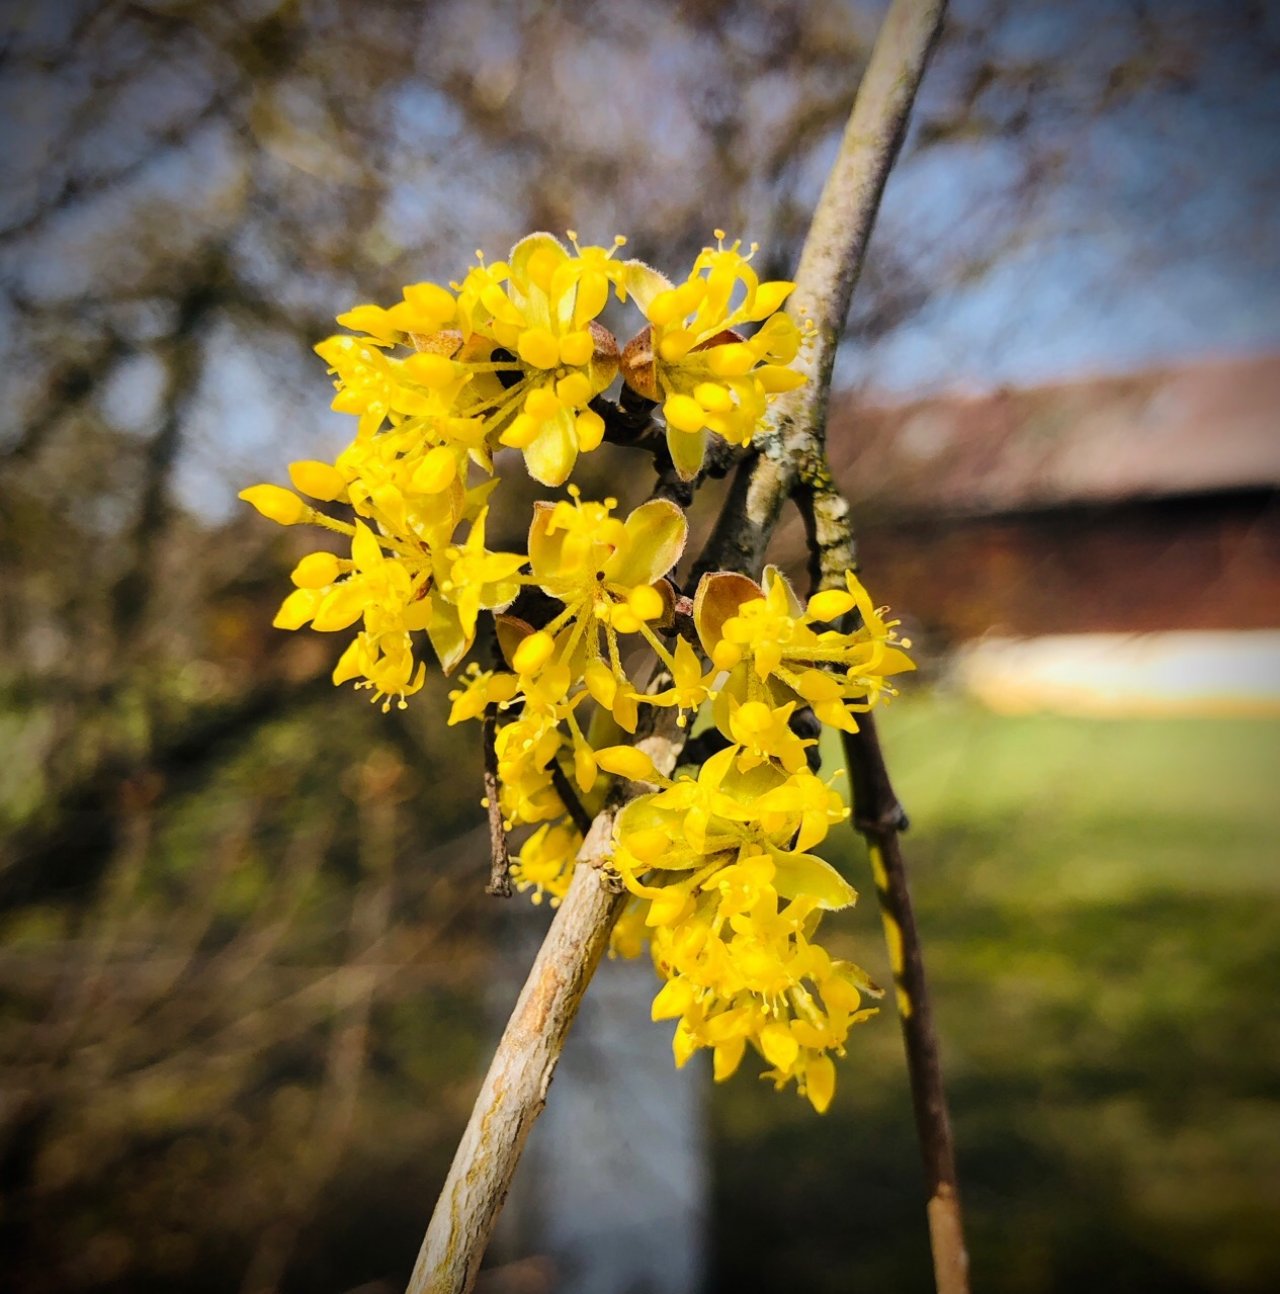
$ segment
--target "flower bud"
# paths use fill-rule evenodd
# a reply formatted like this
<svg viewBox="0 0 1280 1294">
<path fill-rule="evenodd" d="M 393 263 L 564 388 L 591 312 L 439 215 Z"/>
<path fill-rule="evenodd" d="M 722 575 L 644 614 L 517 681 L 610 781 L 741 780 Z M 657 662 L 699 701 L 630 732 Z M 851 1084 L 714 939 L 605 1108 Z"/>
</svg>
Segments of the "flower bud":
<svg viewBox="0 0 1280 1294">
<path fill-rule="evenodd" d="M 331 464 L 322 461 L 305 460 L 291 463 L 288 468 L 291 481 L 297 490 L 313 498 L 325 501 L 337 500 L 345 491 L 347 483 L 341 472 Z"/>
<path fill-rule="evenodd" d="M 663 405 L 663 413 L 669 426 L 683 432 L 694 433 L 702 429 L 706 422 L 706 411 L 692 396 L 676 394 L 669 397 Z"/>
<path fill-rule="evenodd" d="M 340 561 L 334 554 L 322 551 L 309 554 L 301 559 L 291 574 L 292 581 L 299 589 L 310 590 L 320 589 L 334 582 L 340 574 Z"/>
<path fill-rule="evenodd" d="M 810 619 L 826 622 L 834 621 L 852 609 L 855 604 L 853 597 L 843 589 L 829 589 L 815 594 L 809 599 L 807 613 Z"/>
<path fill-rule="evenodd" d="M 650 757 L 635 747 L 626 745 L 618 745 L 605 748 L 596 752 L 596 761 L 599 767 L 610 773 L 635 781 L 659 783 L 665 781 L 657 771 Z"/>
<path fill-rule="evenodd" d="M 512 661 L 515 670 L 522 675 L 534 674 L 540 670 L 552 656 L 556 645 L 552 636 L 544 631 L 536 631 L 524 639 L 515 650 Z"/>
<path fill-rule="evenodd" d="M 443 445 L 437 445 L 427 452 L 414 472 L 411 482 L 412 487 L 415 491 L 425 494 L 435 494 L 447 489 L 457 475 L 457 459 L 453 450 Z"/>
<path fill-rule="evenodd" d="M 633 587 L 628 596 L 628 605 L 633 613 L 642 621 L 653 621 L 661 618 L 665 610 L 665 604 L 661 593 L 654 586 L 646 584 Z"/>
<path fill-rule="evenodd" d="M 310 510 L 297 495 L 282 487 L 269 484 L 260 484 L 239 492 L 239 498 L 249 503 L 264 516 L 283 525 L 298 524 L 306 519 Z"/>
</svg>

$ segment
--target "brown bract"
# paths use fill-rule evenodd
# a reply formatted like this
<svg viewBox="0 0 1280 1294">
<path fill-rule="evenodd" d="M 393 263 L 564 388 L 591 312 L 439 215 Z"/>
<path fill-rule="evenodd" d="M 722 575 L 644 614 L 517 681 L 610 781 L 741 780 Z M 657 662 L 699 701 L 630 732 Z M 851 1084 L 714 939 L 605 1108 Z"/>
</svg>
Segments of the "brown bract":
<svg viewBox="0 0 1280 1294">
<path fill-rule="evenodd" d="M 633 337 L 622 351 L 620 370 L 624 382 L 636 393 L 655 402 L 660 402 L 662 398 L 658 383 L 652 340 L 652 325 L 647 326 Z M 742 335 L 727 328 L 694 348 L 695 352 L 718 346 L 743 341 Z"/>
</svg>

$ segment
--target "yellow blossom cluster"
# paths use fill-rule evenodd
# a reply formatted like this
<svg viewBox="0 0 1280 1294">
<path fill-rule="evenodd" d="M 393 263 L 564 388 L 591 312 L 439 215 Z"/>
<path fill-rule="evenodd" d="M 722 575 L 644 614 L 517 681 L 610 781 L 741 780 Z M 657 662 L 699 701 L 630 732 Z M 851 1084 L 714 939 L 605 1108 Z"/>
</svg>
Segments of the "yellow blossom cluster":
<svg viewBox="0 0 1280 1294">
<path fill-rule="evenodd" d="M 651 268 L 633 262 L 624 281 L 650 324 L 624 350 L 621 363 L 626 380 L 641 394 L 660 403 L 667 426 L 667 444 L 674 464 L 682 476 L 692 478 L 702 465 L 710 432 L 735 445 L 748 445 L 772 395 L 801 386 L 806 378 L 792 367 L 804 336 L 788 315 L 777 312 L 795 285 L 784 281 L 760 282 L 736 243 L 725 248 L 723 231 L 716 231 L 719 246 L 702 250 L 686 280 L 676 286 Z M 762 325 L 749 339 L 736 330 L 752 322 Z"/>
<path fill-rule="evenodd" d="M 664 984 L 652 1007 L 655 1019 L 676 1019 L 676 1063 L 707 1047 L 721 1080 L 753 1049 L 779 1087 L 794 1082 L 820 1112 L 831 1103 L 836 1056 L 875 990 L 856 965 L 831 957 L 815 939 L 822 914 L 851 904 L 854 890 L 812 851 L 848 813 L 831 784 L 819 778 L 801 710 L 848 732 L 911 663 L 895 630 L 855 577 L 802 603 L 773 567 L 759 583 L 725 571 L 704 575 L 690 603 L 673 582 L 689 530 L 677 505 L 655 498 L 620 516 L 616 499 L 589 500 L 571 483 L 562 498 L 535 503 L 524 552 L 491 551 L 485 535 L 495 492 L 494 457 L 504 446 L 518 451 L 534 480 L 560 487 L 606 432 L 599 399 L 617 376 L 662 410 L 671 462 L 686 481 L 698 476 L 712 435 L 739 446 L 750 443 L 772 398 L 805 380 L 794 366 L 806 334 L 781 308 L 794 285 L 759 281 L 739 243 L 705 248 L 681 283 L 616 252 L 538 233 L 521 240 L 502 263 L 479 260 L 458 283 L 410 285 L 390 308 L 364 304 L 338 318 L 349 331 L 316 346 L 335 378 L 334 408 L 358 418 L 354 440 L 333 460 L 292 463 L 291 488 L 256 484 L 240 496 L 281 525 L 313 524 L 341 537 L 341 546 L 303 555 L 274 622 L 283 629 L 357 630 L 334 668 L 334 683 L 353 681 L 389 709 L 424 687 L 423 635 L 449 675 L 474 645 L 482 612 L 491 612 L 502 663 L 486 671 L 471 663 L 450 695 L 449 724 L 485 718 L 497 777 L 495 813 L 506 830 L 524 833 L 511 869 L 517 887 L 556 904 L 568 888 L 588 820 L 603 807 L 614 780 L 641 784 L 616 820 L 612 867 L 633 898 L 614 934 L 614 950 L 632 956 L 648 944 Z M 666 780 L 634 745 L 641 706 L 674 708 L 682 728 L 698 722 L 715 753 Z M 647 323 L 623 350 L 598 318 L 611 300 L 636 302 Z M 657 660 L 663 680 L 655 691 L 638 684 L 637 657 Z"/>
<path fill-rule="evenodd" d="M 498 728 L 497 752 L 502 814 L 508 828 L 556 819 L 555 825 L 534 833 L 517 858 L 512 872 L 517 883 L 558 899 L 567 887 L 580 837 L 566 814 L 562 793 L 556 790 L 553 765 L 584 801 L 595 789 L 601 773 L 625 773 L 635 752 L 620 741 L 636 731 L 640 703 L 696 710 L 710 695 L 710 678 L 690 643 L 680 638 L 672 652 L 656 631 L 673 623 L 674 592 L 666 577 L 681 556 L 687 537 L 687 521 L 677 506 L 661 499 L 642 504 L 624 519 L 613 516 L 616 500 L 587 501 L 570 485 L 570 500 L 536 504 L 528 538 L 528 580 L 561 607 L 541 629 L 508 615 L 498 618 L 498 636 L 510 670 L 482 672 L 474 666 L 452 697 L 451 724 L 481 716 L 490 705 L 515 717 Z M 626 669 L 625 656 L 640 641 L 661 659 L 672 679 L 670 688 L 653 694 L 640 692 Z"/>
<path fill-rule="evenodd" d="M 695 599 L 694 619 L 701 645 L 712 663 L 716 687 L 711 708 L 714 723 L 730 744 L 693 775 L 671 782 L 648 775 L 665 789 L 632 801 L 618 817 L 614 865 L 632 893 L 647 901 L 654 962 L 667 983 L 654 1002 L 653 1017 L 678 1019 L 673 1047 L 678 1065 L 700 1048 L 712 1048 L 718 1080 L 736 1071 L 748 1044 L 764 1058 L 778 1087 L 793 1080 L 818 1111 L 826 1110 L 834 1092 L 835 1070 L 829 1053 L 841 1054 L 849 1029 L 874 1011 L 861 1005 L 863 993 L 879 994 L 858 966 L 831 958 L 813 939 L 822 913 L 852 904 L 855 892 L 828 864 L 810 852 L 847 813 L 839 794 L 808 769 L 806 746 L 789 722 L 798 704 L 811 704 L 826 722 L 847 730 L 856 728 L 855 710 L 865 710 L 890 687 L 887 677 L 913 667 L 895 632 L 851 573 L 844 589 L 818 593 L 803 607 L 782 575 L 770 567 L 761 586 L 742 576 L 719 572 L 704 576 Z M 860 623 L 848 632 L 829 625 L 856 609 Z"/>
<path fill-rule="evenodd" d="M 678 1019 L 673 1046 L 679 1066 L 701 1047 L 714 1050 L 714 1075 L 721 1081 L 736 1071 L 749 1044 L 767 1061 L 769 1077 L 780 1087 L 792 1079 L 820 1113 L 830 1104 L 836 1079 L 829 1051 L 841 1054 L 850 1027 L 875 1012 L 862 1006 L 863 992 L 878 993 L 858 966 L 832 958 L 814 939 L 821 913 L 851 905 L 855 892 L 828 863 L 809 852 L 848 812 L 837 792 L 804 767 L 788 774 L 773 762 L 756 762 L 736 744 L 707 760 L 695 777 L 684 777 L 628 804 L 619 816 L 614 864 L 631 893 L 647 901 L 654 961 L 667 982 L 653 1003 L 653 1019 Z"/>
<path fill-rule="evenodd" d="M 656 632 L 672 619 L 670 587 L 660 574 L 678 559 L 685 539 L 684 518 L 672 505 L 651 501 L 622 521 L 612 516 L 613 504 L 575 500 L 538 509 L 528 543 L 534 579 L 564 607 L 541 631 L 502 617 L 509 671 L 473 672 L 453 696 L 452 722 L 480 716 L 489 705 L 518 715 L 498 730 L 502 812 L 508 827 L 539 823 L 514 864 L 516 884 L 557 901 L 567 889 L 581 839 L 565 809 L 566 786 L 594 811 L 601 804 L 601 772 L 662 788 L 632 800 L 618 816 L 612 864 L 634 899 L 615 936 L 615 949 L 635 953 L 646 935 L 664 986 L 653 1003 L 654 1019 L 677 1018 L 673 1052 L 679 1065 L 700 1048 L 712 1048 L 717 1079 L 734 1073 L 749 1046 L 767 1062 L 765 1074 L 779 1086 L 792 1082 L 821 1112 L 834 1092 L 833 1054 L 841 1055 L 850 1027 L 873 1014 L 862 997 L 879 993 L 856 965 L 831 957 L 815 940 L 821 914 L 853 903 L 853 888 L 812 851 L 848 813 L 838 792 L 809 769 L 807 746 L 789 722 L 798 705 L 812 705 L 833 727 L 855 729 L 856 715 L 892 689 L 891 675 L 914 668 L 895 632 L 852 574 L 843 589 L 818 593 L 803 606 L 779 572 L 767 569 L 763 585 L 726 572 L 709 574 L 699 583 L 693 618 L 701 654 L 682 637 L 670 652 Z M 708 702 L 708 714 L 728 745 L 694 772 L 665 780 L 641 752 L 616 740 L 636 727 L 636 704 L 677 705 L 692 713 Z M 653 695 L 639 695 L 623 666 L 622 637 L 642 636 L 664 663 L 672 686 Z M 858 624 L 848 631 L 831 625 L 856 610 Z M 593 708 L 586 726 L 578 710 Z"/>
<path fill-rule="evenodd" d="M 640 262 L 615 259 L 622 237 L 611 248 L 563 244 L 548 233 L 535 233 L 518 242 L 505 262 L 475 264 L 458 284 L 411 284 L 391 308 L 364 304 L 338 317 L 351 332 L 329 338 L 315 347 L 336 378 L 334 408 L 358 417 L 356 439 L 331 463 L 305 460 L 289 469 L 296 492 L 272 484 L 243 490 L 241 497 L 280 524 L 315 523 L 349 540 L 350 556 L 321 551 L 306 556 L 292 575 L 296 588 L 275 619 L 278 627 L 337 631 L 362 621 L 360 632 L 335 670 L 335 683 L 355 679 L 388 705 L 420 690 L 425 677 L 411 634 L 425 631 L 446 673 L 456 667 L 474 640 L 477 613 L 504 608 L 518 593 L 520 555 L 490 552 L 485 545 L 485 515 L 495 452 L 505 445 L 519 450 L 533 479 L 553 487 L 566 482 L 579 455 L 599 447 L 606 425 L 592 404 L 619 372 L 618 342 L 597 318 L 613 295 L 625 301 L 632 292 L 666 328 L 676 318 L 663 303 L 666 279 Z M 712 420 L 689 440 L 691 419 L 667 400 L 673 455 L 681 473 L 696 475 L 710 429 L 741 443 L 749 440 L 769 392 L 801 379 L 782 365 L 795 357 L 801 333 L 787 316 L 773 313 L 794 285 L 780 282 L 760 284 L 736 245 L 705 250 L 679 293 L 692 304 L 687 334 L 698 357 L 662 360 L 660 388 L 685 391 L 690 375 L 721 355 L 723 374 L 690 387 L 716 407 Z M 348 507 L 351 518 L 329 516 L 301 498 Z M 745 341 L 732 327 L 763 320 L 756 337 Z M 617 704 L 625 711 L 631 694 L 624 691 Z"/>
</svg>

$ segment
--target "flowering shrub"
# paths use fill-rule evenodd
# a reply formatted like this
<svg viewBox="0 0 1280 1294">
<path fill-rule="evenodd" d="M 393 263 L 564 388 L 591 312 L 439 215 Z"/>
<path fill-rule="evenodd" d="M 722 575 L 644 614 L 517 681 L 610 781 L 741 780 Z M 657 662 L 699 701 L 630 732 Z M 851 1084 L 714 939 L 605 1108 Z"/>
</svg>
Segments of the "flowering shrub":
<svg viewBox="0 0 1280 1294">
<path fill-rule="evenodd" d="M 713 440 L 749 445 L 773 396 L 806 380 L 793 366 L 807 335 L 781 308 L 794 285 L 759 281 L 738 243 L 704 249 L 679 285 L 611 248 L 585 247 L 538 232 L 520 241 L 505 262 L 475 264 L 458 284 L 412 284 L 391 308 L 364 304 L 338 318 L 349 331 L 316 346 L 335 378 L 334 408 L 358 417 L 355 440 L 332 461 L 291 464 L 292 489 L 262 483 L 240 495 L 275 522 L 314 524 L 344 536 L 350 557 L 317 550 L 300 560 L 274 624 L 284 629 L 357 630 L 336 664 L 334 683 L 353 681 L 389 710 L 424 686 L 423 635 L 446 675 L 458 668 L 476 639 L 482 611 L 494 617 L 500 664 L 468 666 L 451 696 L 450 724 L 488 717 L 502 829 L 532 828 L 511 866 L 515 885 L 555 904 L 567 890 L 586 822 L 620 781 L 649 785 L 617 814 L 610 866 L 632 897 L 613 935 L 615 951 L 633 955 L 647 943 L 664 984 L 653 1005 L 654 1019 L 676 1019 L 675 1061 L 711 1048 L 718 1080 L 733 1074 L 750 1045 L 779 1087 L 793 1081 L 820 1112 L 831 1103 L 836 1056 L 877 990 L 857 966 L 830 956 L 816 940 L 822 914 L 853 903 L 853 888 L 812 851 L 849 812 L 830 782 L 818 776 L 813 720 L 849 732 L 911 663 L 896 633 L 854 576 L 802 603 L 779 572 L 768 567 L 760 584 L 738 573 L 710 572 L 687 598 L 673 578 L 689 531 L 681 508 L 658 497 L 619 517 L 616 499 L 586 500 L 572 483 L 565 498 L 536 503 L 523 554 L 489 549 L 485 524 L 499 488 L 493 457 L 503 446 L 519 451 L 534 480 L 558 488 L 607 435 L 605 393 L 620 373 L 633 398 L 661 409 L 670 464 L 681 480 L 697 480 Z M 679 725 L 700 732 L 670 780 L 632 743 L 643 707 L 675 707 Z M 639 306 L 646 325 L 623 349 L 597 319 L 612 296 Z M 648 690 L 633 671 L 638 649 L 657 662 L 666 681 Z"/>
</svg>

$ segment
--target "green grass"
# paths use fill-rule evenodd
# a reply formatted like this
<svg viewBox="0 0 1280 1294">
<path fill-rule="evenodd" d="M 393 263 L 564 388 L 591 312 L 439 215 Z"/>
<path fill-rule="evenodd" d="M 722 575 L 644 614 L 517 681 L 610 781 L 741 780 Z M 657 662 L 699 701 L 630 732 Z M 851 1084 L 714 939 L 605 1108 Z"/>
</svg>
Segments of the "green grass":
<svg viewBox="0 0 1280 1294">
<path fill-rule="evenodd" d="M 1272 1003 L 1280 977 L 1280 724 L 1259 720 L 1080 720 L 1057 716 L 1000 717 L 958 700 L 916 698 L 894 704 L 881 721 L 891 765 L 914 824 L 906 842 L 953 1107 L 976 1288 L 986 1291 L 1259 1291 L 1280 1288 L 1280 1250 L 1273 1221 L 1280 1201 L 1280 1032 Z M 744 1074 L 717 1092 L 716 1288 L 924 1291 L 930 1288 L 919 1173 L 896 1020 L 890 1005 L 852 1038 L 835 1106 L 823 1121 Z M 859 909 L 824 926 L 831 943 L 889 982 L 865 855 L 847 836 L 830 852 L 864 893 Z"/>
</svg>

